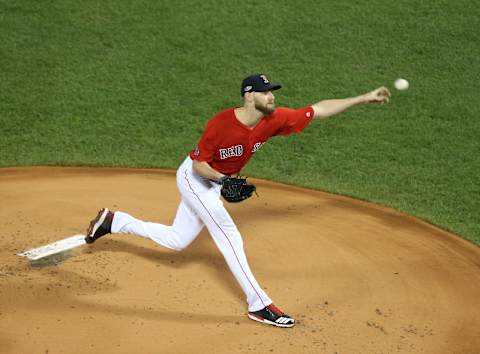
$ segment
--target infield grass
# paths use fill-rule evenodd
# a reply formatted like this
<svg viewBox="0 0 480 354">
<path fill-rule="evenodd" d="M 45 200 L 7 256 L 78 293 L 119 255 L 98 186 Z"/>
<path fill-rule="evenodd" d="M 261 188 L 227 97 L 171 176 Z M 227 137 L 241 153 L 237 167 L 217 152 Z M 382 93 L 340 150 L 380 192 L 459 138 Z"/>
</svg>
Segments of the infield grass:
<svg viewBox="0 0 480 354">
<path fill-rule="evenodd" d="M 0 0 L 0 166 L 41 165 L 67 165 L 161 167 L 175 168 L 198 140 L 206 122 L 217 111 L 240 103 L 239 84 L 243 77 L 254 72 L 264 72 L 285 87 L 276 93 L 278 105 L 300 107 L 322 99 L 355 95 L 384 84 L 390 87 L 397 76 L 410 80 L 411 88 L 405 92 L 394 92 L 389 105 L 357 107 L 326 122 L 314 122 L 302 134 L 285 138 L 275 138 L 262 148 L 246 167 L 245 174 L 315 188 L 371 201 L 401 210 L 452 231 L 480 245 L 479 123 L 480 63 L 480 11 L 477 3 L 469 1 L 371 1 L 367 2 L 335 1 L 167 1 L 10 1 Z"/>
</svg>

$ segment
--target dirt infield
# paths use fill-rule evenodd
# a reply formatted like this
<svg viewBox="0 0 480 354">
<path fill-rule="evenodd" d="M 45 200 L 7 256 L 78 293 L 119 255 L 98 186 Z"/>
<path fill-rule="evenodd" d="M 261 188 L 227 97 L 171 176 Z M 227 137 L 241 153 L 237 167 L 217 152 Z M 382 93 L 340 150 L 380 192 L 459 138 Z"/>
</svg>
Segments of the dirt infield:
<svg viewBox="0 0 480 354">
<path fill-rule="evenodd" d="M 152 170 L 62 168 L 39 168 L 0 169 L 0 353 L 292 353 L 480 353 L 480 248 L 444 231 L 408 216 L 367 203 L 319 192 L 256 180 L 260 197 L 228 207 L 243 235 L 247 255 L 255 275 L 278 306 L 297 318 L 299 324 L 291 329 L 280 329 L 263 325 L 247 319 L 244 296 L 208 234 L 205 230 L 186 251 L 178 253 L 164 249 L 149 240 L 129 235 L 112 235 L 64 254 L 39 262 L 31 263 L 15 254 L 23 250 L 40 246 L 84 231 L 90 218 L 103 206 L 125 211 L 145 220 L 171 223 L 179 200 L 173 172 Z"/>
</svg>

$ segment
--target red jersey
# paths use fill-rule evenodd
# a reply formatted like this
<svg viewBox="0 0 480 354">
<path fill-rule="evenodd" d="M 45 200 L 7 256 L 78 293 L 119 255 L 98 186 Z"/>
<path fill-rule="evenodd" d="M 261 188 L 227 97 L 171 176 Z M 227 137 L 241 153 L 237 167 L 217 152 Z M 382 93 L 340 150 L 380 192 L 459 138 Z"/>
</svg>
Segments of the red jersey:
<svg viewBox="0 0 480 354">
<path fill-rule="evenodd" d="M 208 121 L 207 126 L 198 144 L 197 148 L 191 151 L 190 156 L 191 160 L 204 161 L 208 162 L 211 167 L 223 174 L 228 175 L 239 173 L 255 152 L 259 150 L 271 136 L 286 135 L 300 132 L 310 123 L 314 114 L 312 106 L 300 109 L 292 109 L 280 107 L 269 115 L 262 118 L 254 128 L 250 128 L 239 121 L 236 117 L 233 108 L 228 109 L 221 112 Z"/>
</svg>

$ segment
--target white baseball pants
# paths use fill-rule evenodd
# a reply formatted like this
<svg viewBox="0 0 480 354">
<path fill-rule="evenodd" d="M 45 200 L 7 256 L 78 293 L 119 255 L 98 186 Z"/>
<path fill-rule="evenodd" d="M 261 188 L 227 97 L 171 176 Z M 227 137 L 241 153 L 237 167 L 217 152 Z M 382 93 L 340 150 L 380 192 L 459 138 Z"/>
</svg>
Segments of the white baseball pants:
<svg viewBox="0 0 480 354">
<path fill-rule="evenodd" d="M 253 275 L 248 264 L 244 250 L 241 235 L 220 198 L 220 192 L 221 186 L 197 175 L 192 168 L 192 160 L 188 156 L 177 171 L 176 180 L 182 198 L 174 221 L 171 226 L 142 221 L 122 212 L 115 212 L 112 225 L 112 233 L 124 233 L 133 234 L 148 238 L 165 247 L 179 251 L 187 247 L 198 235 L 205 225 L 208 229 L 215 243 L 224 257 L 230 269 L 246 295 L 249 312 L 257 311 L 273 303 L 267 295 L 260 287 Z"/>
</svg>

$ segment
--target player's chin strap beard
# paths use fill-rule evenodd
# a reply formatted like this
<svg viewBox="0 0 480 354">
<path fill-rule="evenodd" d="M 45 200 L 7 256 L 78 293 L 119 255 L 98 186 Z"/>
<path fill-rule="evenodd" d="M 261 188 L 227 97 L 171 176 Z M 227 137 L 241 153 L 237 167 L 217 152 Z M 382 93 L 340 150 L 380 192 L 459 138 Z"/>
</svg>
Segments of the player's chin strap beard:
<svg viewBox="0 0 480 354">
<path fill-rule="evenodd" d="M 268 106 L 262 106 L 259 104 L 255 103 L 255 108 L 259 111 L 263 113 L 265 115 L 269 115 L 274 112 L 275 108 L 274 105 L 272 109 L 268 108 Z"/>
</svg>

